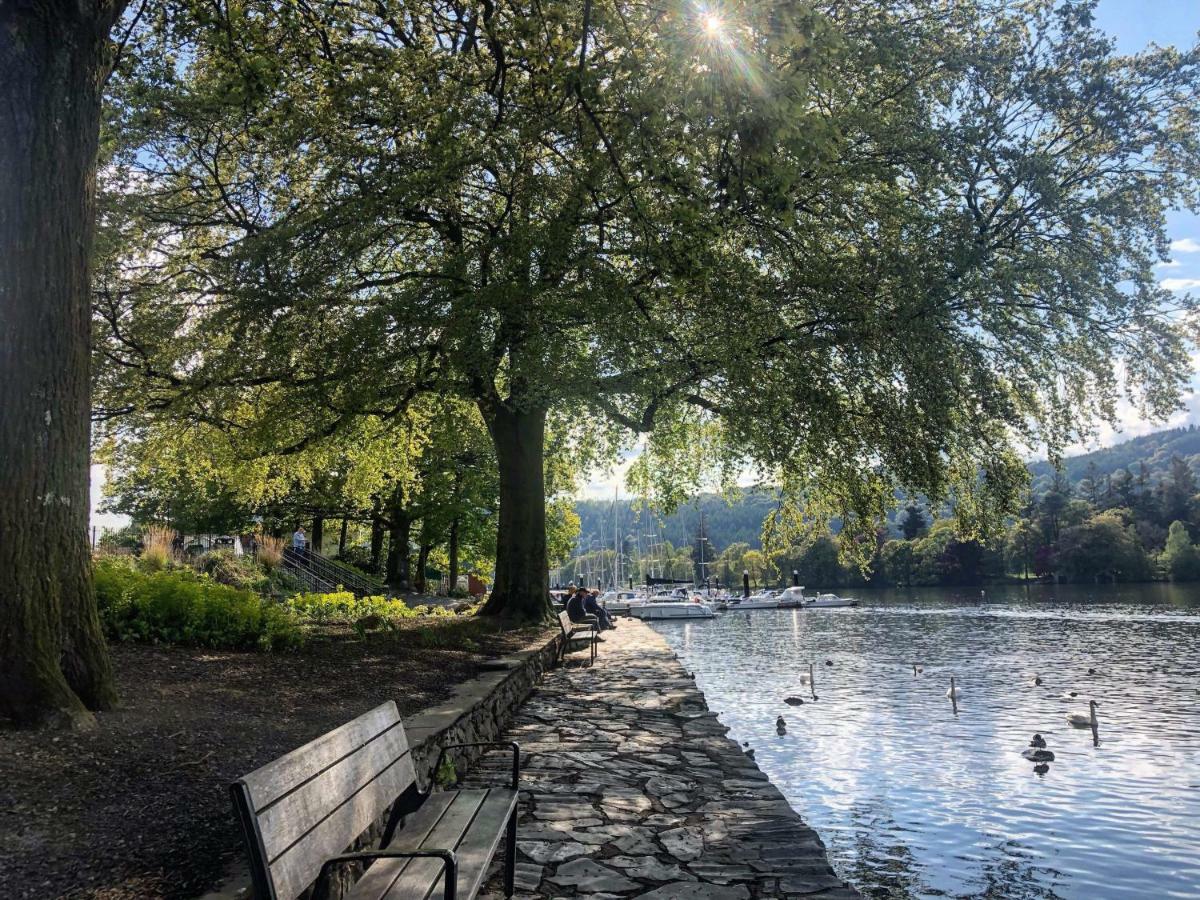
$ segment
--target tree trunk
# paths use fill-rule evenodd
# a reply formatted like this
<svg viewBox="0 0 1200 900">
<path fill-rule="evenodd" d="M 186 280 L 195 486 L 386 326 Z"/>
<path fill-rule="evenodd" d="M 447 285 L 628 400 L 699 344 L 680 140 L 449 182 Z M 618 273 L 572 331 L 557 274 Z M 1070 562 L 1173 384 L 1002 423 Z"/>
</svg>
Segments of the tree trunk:
<svg viewBox="0 0 1200 900">
<path fill-rule="evenodd" d="M 520 622 L 540 622 L 550 616 L 548 570 L 546 543 L 544 480 L 544 431 L 545 409 L 515 410 L 504 404 L 493 404 L 484 411 L 497 455 L 500 479 L 500 496 L 495 583 L 482 613 Z"/>
<path fill-rule="evenodd" d="M 315 554 L 323 554 L 323 538 L 324 516 L 318 515 L 313 518 L 311 540 L 310 547 Z"/>
<path fill-rule="evenodd" d="M 429 544 L 422 543 L 419 548 L 417 567 L 414 581 L 416 588 L 419 592 L 424 593 L 427 587 L 425 571 L 428 561 L 429 554 L 432 548 Z"/>
<path fill-rule="evenodd" d="M 456 516 L 451 523 L 448 539 L 448 591 L 452 592 L 457 589 L 457 585 L 459 565 L 459 520 Z"/>
<path fill-rule="evenodd" d="M 376 499 L 373 506 L 371 522 L 371 542 L 370 547 L 372 571 L 377 574 L 381 571 L 380 566 L 384 540 L 384 527 L 380 512 L 380 501 Z"/>
<path fill-rule="evenodd" d="M 0 4 L 0 481 L 0 714 L 22 724 L 93 724 L 89 709 L 110 708 L 116 701 L 108 657 L 97 615 L 88 546 L 90 398 L 90 257 L 94 220 L 94 182 L 106 35 L 119 8 L 98 3 L 6 3 Z"/>
<path fill-rule="evenodd" d="M 412 518 L 402 508 L 392 508 L 391 513 L 390 540 L 385 581 L 390 586 L 403 590 L 411 590 L 410 555 L 410 541 Z"/>
<path fill-rule="evenodd" d="M 340 559 L 345 556 L 347 539 L 348 518 L 342 517 L 338 546 L 338 555 Z"/>
</svg>

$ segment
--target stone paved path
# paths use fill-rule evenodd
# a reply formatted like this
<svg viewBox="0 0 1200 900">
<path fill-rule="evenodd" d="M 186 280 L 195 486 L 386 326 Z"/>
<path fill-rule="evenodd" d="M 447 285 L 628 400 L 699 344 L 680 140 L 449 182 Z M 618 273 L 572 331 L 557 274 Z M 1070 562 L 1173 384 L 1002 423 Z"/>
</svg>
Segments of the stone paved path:
<svg viewBox="0 0 1200 900">
<path fill-rule="evenodd" d="M 595 667 L 572 665 L 552 671 L 517 714 L 505 738 L 521 743 L 523 758 L 517 897 L 645 898 L 651 900 L 738 900 L 742 898 L 859 897 L 833 873 L 818 835 L 807 827 L 708 709 L 703 696 L 664 642 L 647 624 L 624 618 L 616 632 L 608 632 Z M 505 781 L 505 761 L 493 756 L 464 779 L 466 785 Z M 484 892 L 489 899 L 503 896 L 498 865 Z"/>
</svg>

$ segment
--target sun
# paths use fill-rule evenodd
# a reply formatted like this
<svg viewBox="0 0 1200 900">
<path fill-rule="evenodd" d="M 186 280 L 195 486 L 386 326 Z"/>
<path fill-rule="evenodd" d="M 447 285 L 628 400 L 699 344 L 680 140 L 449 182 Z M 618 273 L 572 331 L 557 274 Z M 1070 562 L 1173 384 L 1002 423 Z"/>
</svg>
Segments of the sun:
<svg viewBox="0 0 1200 900">
<path fill-rule="evenodd" d="M 719 38 L 723 36 L 725 25 L 723 18 L 718 13 L 708 12 L 701 15 L 701 26 L 706 35 L 712 38 Z"/>
</svg>

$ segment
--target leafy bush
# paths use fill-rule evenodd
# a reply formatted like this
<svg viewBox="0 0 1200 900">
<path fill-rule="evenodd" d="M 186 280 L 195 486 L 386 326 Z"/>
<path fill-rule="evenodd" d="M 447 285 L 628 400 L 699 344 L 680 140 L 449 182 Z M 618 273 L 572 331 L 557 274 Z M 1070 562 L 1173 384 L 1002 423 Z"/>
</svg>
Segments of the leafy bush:
<svg viewBox="0 0 1200 900">
<path fill-rule="evenodd" d="M 95 571 L 98 605 L 102 624 L 109 638 L 119 641 L 133 640 L 210 647 L 218 649 L 282 649 L 299 645 L 304 640 L 296 615 L 284 606 L 262 598 L 253 592 L 218 583 L 205 575 L 186 569 L 144 572 L 116 558 L 98 561 Z"/>
<path fill-rule="evenodd" d="M 352 624 L 371 617 L 388 622 L 400 619 L 415 618 L 420 614 L 417 609 L 411 608 L 401 600 L 380 596 L 356 597 L 349 590 L 329 593 L 299 593 L 284 604 L 299 616 L 315 622 L 347 622 Z"/>
<path fill-rule="evenodd" d="M 206 552 L 195 563 L 197 569 L 222 584 L 243 589 L 254 590 L 262 594 L 267 579 L 253 559 L 247 556 L 236 556 L 232 550 L 221 549 Z"/>
<path fill-rule="evenodd" d="M 418 630 L 418 641 L 421 646 L 428 648 L 477 650 L 480 646 L 480 640 L 494 634 L 500 626 L 490 621 L 474 617 L 456 617 L 457 621 L 423 627 Z"/>
</svg>

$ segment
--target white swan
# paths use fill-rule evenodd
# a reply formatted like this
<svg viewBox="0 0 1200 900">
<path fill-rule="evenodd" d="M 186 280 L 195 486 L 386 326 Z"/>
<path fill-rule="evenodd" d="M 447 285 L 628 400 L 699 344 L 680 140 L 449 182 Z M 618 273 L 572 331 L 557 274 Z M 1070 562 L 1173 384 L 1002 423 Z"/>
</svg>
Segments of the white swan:
<svg viewBox="0 0 1200 900">
<path fill-rule="evenodd" d="M 962 688 L 952 684 L 952 687 L 948 689 L 945 696 L 950 699 L 962 699 Z"/>
<path fill-rule="evenodd" d="M 1089 702 L 1089 714 L 1075 713 L 1068 714 L 1067 719 L 1068 724 L 1074 727 L 1084 728 L 1093 726 L 1096 721 L 1095 709 L 1099 704 L 1093 700 Z"/>
</svg>

